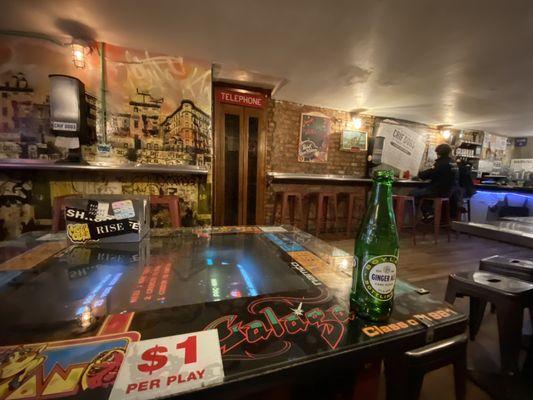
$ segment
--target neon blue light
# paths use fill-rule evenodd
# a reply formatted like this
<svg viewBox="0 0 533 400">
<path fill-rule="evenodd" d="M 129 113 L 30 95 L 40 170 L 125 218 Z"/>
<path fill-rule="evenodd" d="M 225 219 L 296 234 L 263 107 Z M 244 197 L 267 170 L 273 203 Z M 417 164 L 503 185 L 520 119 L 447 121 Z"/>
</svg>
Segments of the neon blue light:
<svg viewBox="0 0 533 400">
<path fill-rule="evenodd" d="M 239 264 L 237 264 L 237 266 L 244 280 L 248 290 L 248 294 L 251 296 L 256 296 L 259 294 L 258 293 L 246 270 Z"/>
<path fill-rule="evenodd" d="M 509 195 L 522 197 L 526 198 L 531 199 L 533 198 L 533 195 L 523 194 L 512 192 L 492 191 L 477 190 L 476 195 L 478 194 L 482 194 L 501 195 Z"/>
<path fill-rule="evenodd" d="M 120 278 L 122 274 L 123 273 L 117 273 L 113 279 L 109 284 L 110 286 L 114 286 L 118 281 Z"/>
<path fill-rule="evenodd" d="M 212 266 L 214 263 L 212 259 L 213 258 L 207 258 L 206 261 L 208 266 Z"/>
<path fill-rule="evenodd" d="M 111 278 L 111 274 L 108 274 L 84 299 L 81 307 L 77 310 L 76 315 L 80 315 L 91 302 L 95 299 L 97 294 L 107 281 Z M 106 298 L 109 294 L 112 289 L 120 279 L 122 273 L 116 273 L 111 280 L 99 296 L 97 302 L 96 300 L 92 307 L 97 307 L 101 306 Z"/>
<path fill-rule="evenodd" d="M 100 298 L 102 299 L 100 299 L 94 303 L 94 307 L 96 307 L 94 308 L 102 306 L 104 302 L 104 299 Z"/>
<path fill-rule="evenodd" d="M 112 286 L 107 286 L 109 287 L 106 287 L 102 293 L 101 292 L 100 299 L 105 298 L 108 296 L 112 288 Z"/>
</svg>

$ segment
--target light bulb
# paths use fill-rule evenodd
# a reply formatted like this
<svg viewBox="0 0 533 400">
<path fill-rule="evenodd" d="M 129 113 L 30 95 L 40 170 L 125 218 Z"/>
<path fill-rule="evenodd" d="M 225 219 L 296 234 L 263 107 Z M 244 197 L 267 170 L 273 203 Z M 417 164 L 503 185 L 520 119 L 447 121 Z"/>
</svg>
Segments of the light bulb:
<svg viewBox="0 0 533 400">
<path fill-rule="evenodd" d="M 71 45 L 72 49 L 72 53 L 73 61 L 74 65 L 78 68 L 84 68 L 85 66 L 85 48 L 86 47 L 81 44 L 77 43 L 72 43 Z"/>
<path fill-rule="evenodd" d="M 349 261 L 347 259 L 343 259 L 342 261 L 341 259 L 340 268 L 343 269 L 347 269 L 349 265 Z"/>
<path fill-rule="evenodd" d="M 450 130 L 446 129 L 442 131 L 442 135 L 444 139 L 449 139 L 451 135 L 451 134 Z"/>
<path fill-rule="evenodd" d="M 94 320 L 91 308 L 88 306 L 86 306 L 77 317 L 79 325 L 83 328 L 86 328 L 90 326 Z"/>
<path fill-rule="evenodd" d="M 353 118 L 353 122 L 355 129 L 360 129 L 362 126 L 362 119 L 358 117 L 357 118 Z"/>
</svg>

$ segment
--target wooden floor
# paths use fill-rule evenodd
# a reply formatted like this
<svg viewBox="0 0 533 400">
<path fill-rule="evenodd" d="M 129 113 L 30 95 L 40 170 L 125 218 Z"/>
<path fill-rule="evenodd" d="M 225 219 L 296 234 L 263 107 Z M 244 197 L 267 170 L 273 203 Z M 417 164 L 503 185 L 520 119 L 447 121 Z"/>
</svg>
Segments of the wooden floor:
<svg viewBox="0 0 533 400">
<path fill-rule="evenodd" d="M 400 244 L 400 252 L 398 274 L 401 279 L 414 283 L 431 279 L 443 278 L 454 272 L 475 270 L 478 268 L 480 259 L 497 254 L 501 255 L 526 256 L 533 257 L 533 250 L 487 239 L 472 237 L 463 234 L 459 235 L 452 234 L 450 242 L 447 242 L 446 237 L 440 239 L 438 244 L 434 244 L 431 236 L 427 235 L 424 241 L 421 237 L 417 238 L 417 243 L 415 247 L 409 237 L 402 237 Z M 333 245 L 353 255 L 354 239 L 339 240 L 331 237 L 325 239 Z"/>
</svg>

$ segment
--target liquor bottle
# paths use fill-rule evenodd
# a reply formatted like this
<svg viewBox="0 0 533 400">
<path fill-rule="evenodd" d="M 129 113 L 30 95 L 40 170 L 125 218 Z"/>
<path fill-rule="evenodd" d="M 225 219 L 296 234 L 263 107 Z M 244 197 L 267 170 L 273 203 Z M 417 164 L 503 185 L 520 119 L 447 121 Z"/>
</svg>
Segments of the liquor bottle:
<svg viewBox="0 0 533 400">
<path fill-rule="evenodd" d="M 355 243 L 353 277 L 350 299 L 351 309 L 355 311 L 357 316 L 376 321 L 386 320 L 392 311 L 395 281 L 399 250 L 399 243 L 392 201 L 392 184 L 394 176 L 393 171 L 379 170 L 374 173 L 371 199 Z"/>
</svg>

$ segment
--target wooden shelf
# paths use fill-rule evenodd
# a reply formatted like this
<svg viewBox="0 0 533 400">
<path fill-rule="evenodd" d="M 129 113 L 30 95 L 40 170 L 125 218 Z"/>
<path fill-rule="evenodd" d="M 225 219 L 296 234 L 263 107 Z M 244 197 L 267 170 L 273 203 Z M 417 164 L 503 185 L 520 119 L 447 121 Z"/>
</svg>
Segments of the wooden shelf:
<svg viewBox="0 0 533 400">
<path fill-rule="evenodd" d="M 458 147 L 462 146 L 463 144 L 479 146 L 482 146 L 482 143 L 467 141 L 462 141 L 460 142 Z"/>
</svg>

